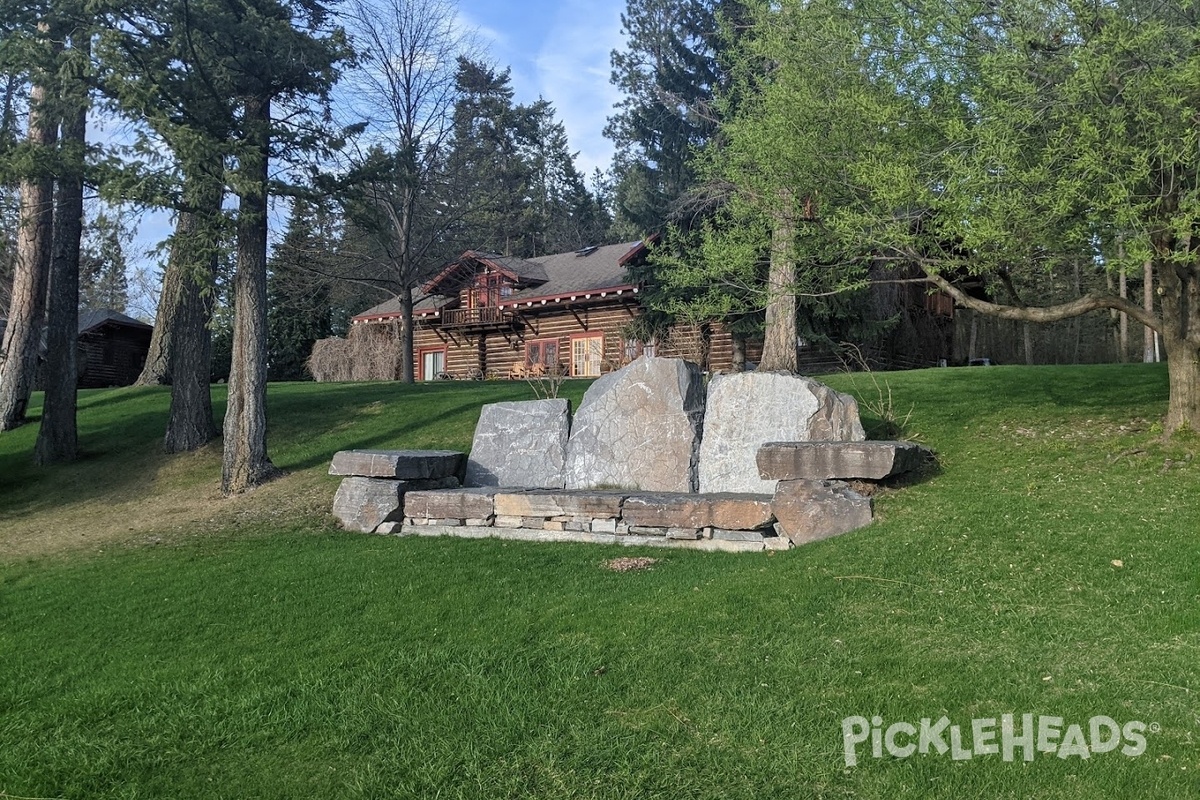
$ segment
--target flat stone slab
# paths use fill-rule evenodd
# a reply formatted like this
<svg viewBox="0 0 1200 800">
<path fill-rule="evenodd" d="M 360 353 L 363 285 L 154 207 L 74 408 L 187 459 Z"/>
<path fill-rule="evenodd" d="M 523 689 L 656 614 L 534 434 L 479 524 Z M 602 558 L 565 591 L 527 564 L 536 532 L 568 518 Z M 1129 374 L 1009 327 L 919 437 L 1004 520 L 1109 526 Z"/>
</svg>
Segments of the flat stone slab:
<svg viewBox="0 0 1200 800">
<path fill-rule="evenodd" d="M 432 450 L 350 450 L 337 452 L 332 459 L 328 474 L 335 475 L 413 480 L 424 480 L 457 477 L 460 473 L 463 464 L 464 454 L 454 451 Z"/>
<path fill-rule="evenodd" d="M 441 519 L 479 519 L 491 517 L 494 513 L 494 497 L 498 490 L 491 488 L 461 488 L 439 491 L 410 491 L 404 497 L 404 516 L 412 518 Z"/>
<path fill-rule="evenodd" d="M 799 479 L 812 480 L 845 479 L 879 480 L 918 469 L 932 455 L 932 451 L 913 442 L 891 441 L 829 442 L 806 441 L 802 442 L 773 442 L 765 444 L 759 449 L 756 459 L 760 477 L 766 480 L 788 480 Z"/>
<path fill-rule="evenodd" d="M 679 493 L 657 493 L 653 494 L 634 494 L 626 498 L 621 510 L 622 518 L 631 525 L 671 528 L 689 528 L 698 529 L 708 527 L 725 529 L 750 530 L 769 527 L 775 520 L 770 495 L 727 493 L 702 494 Z"/>
<path fill-rule="evenodd" d="M 563 471 L 570 424 L 568 399 L 546 399 L 496 403 L 483 406 L 466 465 L 465 485 L 470 486 L 502 486 L 506 487 L 560 489 L 564 486 Z"/>
<path fill-rule="evenodd" d="M 773 505 L 777 521 L 776 530 L 795 544 L 801 544 L 840 535 L 869 525 L 873 519 L 872 500 L 852 490 L 846 484 L 835 481 L 780 480 L 774 498 Z"/>
<path fill-rule="evenodd" d="M 700 368 L 681 359 L 642 357 L 621 369 L 603 376 L 594 382 L 586 392 L 572 422 L 564 472 L 566 489 L 614 489 L 638 491 L 695 491 L 705 396 Z"/>
<path fill-rule="evenodd" d="M 528 517 L 552 517 L 565 516 L 599 518 L 619 518 L 627 493 L 603 491 L 540 491 L 533 490 L 520 492 L 503 491 L 495 495 L 496 515 Z"/>
<path fill-rule="evenodd" d="M 760 478 L 756 458 L 759 449 L 764 443 L 787 441 L 860 441 L 865 439 L 855 399 L 809 378 L 787 373 L 749 372 L 715 376 L 709 383 L 699 466 L 699 490 L 704 493 L 723 492 L 772 493 L 776 482 Z"/>
</svg>

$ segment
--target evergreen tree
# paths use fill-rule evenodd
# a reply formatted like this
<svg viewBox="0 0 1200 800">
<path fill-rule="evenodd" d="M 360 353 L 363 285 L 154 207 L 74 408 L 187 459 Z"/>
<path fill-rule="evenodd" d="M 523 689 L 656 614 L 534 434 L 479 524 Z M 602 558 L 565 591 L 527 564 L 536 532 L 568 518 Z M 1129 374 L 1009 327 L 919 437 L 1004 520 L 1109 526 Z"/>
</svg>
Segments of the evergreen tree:
<svg viewBox="0 0 1200 800">
<path fill-rule="evenodd" d="M 339 236 L 334 217 L 328 209 L 301 199 L 294 202 L 285 235 L 273 252 L 269 263 L 268 290 L 268 374 L 271 381 L 292 381 L 309 379 L 305 366 L 315 341 L 333 335 L 333 277 L 338 271 L 338 256 L 333 247 Z"/>
<path fill-rule="evenodd" d="M 521 151 L 519 136 L 520 115 L 513 103 L 513 91 L 508 70 L 499 73 L 483 64 L 461 57 L 458 64 L 456 83 L 459 95 L 453 114 L 453 140 L 447 171 L 447 195 L 469 204 L 469 211 L 449 230 L 449 238 L 466 248 L 512 255 L 533 255 L 527 249 L 532 240 L 527 235 L 529 196 L 529 172 Z"/>
<path fill-rule="evenodd" d="M 80 276 L 79 303 L 81 310 L 111 309 L 122 313 L 126 311 L 129 298 L 129 288 L 126 273 L 127 264 L 124 249 L 129 240 L 130 234 L 123 226 L 119 217 L 102 211 L 85 227 L 83 249 L 80 260 Z"/>
<path fill-rule="evenodd" d="M 743 10 L 738 0 L 630 0 L 622 17 L 623 32 L 628 38 L 625 50 L 612 52 L 612 82 L 626 95 L 604 132 L 616 145 L 613 169 L 616 182 L 614 199 L 616 223 L 624 239 L 663 229 L 679 199 L 698 181 L 693 163 L 694 154 L 711 140 L 718 127 L 714 100 L 727 81 L 723 52 L 739 28 Z"/>
</svg>

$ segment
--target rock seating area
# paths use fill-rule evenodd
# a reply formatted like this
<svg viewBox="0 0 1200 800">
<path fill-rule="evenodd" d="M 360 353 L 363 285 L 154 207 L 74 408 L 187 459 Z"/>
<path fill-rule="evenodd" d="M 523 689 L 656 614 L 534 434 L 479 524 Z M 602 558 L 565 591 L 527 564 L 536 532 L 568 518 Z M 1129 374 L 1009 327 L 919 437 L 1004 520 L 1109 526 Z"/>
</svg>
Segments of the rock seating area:
<svg viewBox="0 0 1200 800">
<path fill-rule="evenodd" d="M 382 524 L 377 532 L 398 535 L 443 535 L 670 547 L 741 552 L 791 548 L 790 539 L 777 534 L 771 496 L 735 494 L 705 495 L 686 493 L 633 494 L 628 492 L 584 490 L 549 491 L 496 488 L 465 488 L 456 490 L 410 491 L 404 497 L 403 520 Z"/>
<path fill-rule="evenodd" d="M 717 376 L 705 390 L 697 367 L 678 359 L 644 358 L 593 383 L 572 420 L 567 400 L 496 403 L 483 408 L 469 457 L 451 451 L 345 451 L 335 454 L 329 473 L 345 477 L 334 500 L 334 514 L 348 530 L 398 535 L 441 535 L 671 547 L 738 552 L 784 549 L 858 529 L 872 522 L 872 499 L 844 481 L 881 481 L 920 468 L 932 453 L 910 442 L 865 442 L 854 399 L 804 377 L 772 373 Z"/>
</svg>

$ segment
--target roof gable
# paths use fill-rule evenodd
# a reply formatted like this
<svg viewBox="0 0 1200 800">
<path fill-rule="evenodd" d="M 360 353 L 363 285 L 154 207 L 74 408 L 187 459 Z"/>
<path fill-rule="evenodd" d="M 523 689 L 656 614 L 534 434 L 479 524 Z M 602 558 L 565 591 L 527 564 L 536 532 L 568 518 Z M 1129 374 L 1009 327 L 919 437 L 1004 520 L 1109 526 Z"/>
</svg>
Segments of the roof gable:
<svg viewBox="0 0 1200 800">
<path fill-rule="evenodd" d="M 424 296 L 415 305 L 416 311 L 434 311 L 455 301 L 445 295 L 437 296 L 463 278 L 454 274 L 468 257 L 513 277 L 520 277 L 519 285 L 525 285 L 502 300 L 501 306 L 513 306 L 537 301 L 599 296 L 633 287 L 626 271 L 628 267 L 644 258 L 648 251 L 647 242 L 639 241 L 595 247 L 527 259 L 468 251 L 459 259 L 447 265 L 440 274 L 422 288 Z M 394 298 L 354 316 L 355 320 L 395 318 L 401 315 L 400 302 Z"/>
</svg>

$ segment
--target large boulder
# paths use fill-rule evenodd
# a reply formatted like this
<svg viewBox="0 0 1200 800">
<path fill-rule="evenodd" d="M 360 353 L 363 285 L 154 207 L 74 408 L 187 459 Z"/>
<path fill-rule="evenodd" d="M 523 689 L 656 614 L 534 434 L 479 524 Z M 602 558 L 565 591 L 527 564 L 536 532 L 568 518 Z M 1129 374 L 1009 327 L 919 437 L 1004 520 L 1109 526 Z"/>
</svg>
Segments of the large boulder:
<svg viewBox="0 0 1200 800">
<path fill-rule="evenodd" d="M 701 492 L 773 493 L 777 481 L 760 479 L 756 457 L 760 447 L 767 442 L 800 441 L 860 441 L 865 439 L 855 399 L 809 378 L 787 373 L 749 372 L 719 375 L 709 382 L 703 441 L 700 448 L 699 487 Z"/>
<path fill-rule="evenodd" d="M 681 359 L 642 357 L 620 370 L 601 377 L 587 391 L 575 415 L 567 447 L 565 479 L 566 489 L 614 488 L 647 491 L 695 491 L 697 486 L 697 465 L 705 399 L 700 368 Z"/>
<path fill-rule="evenodd" d="M 547 399 L 531 401 L 494 403 L 483 406 L 467 463 L 465 484 L 470 487 L 498 486 L 524 488 L 561 489 L 564 485 L 563 472 L 569 428 L 569 401 L 565 399 Z"/>
</svg>

